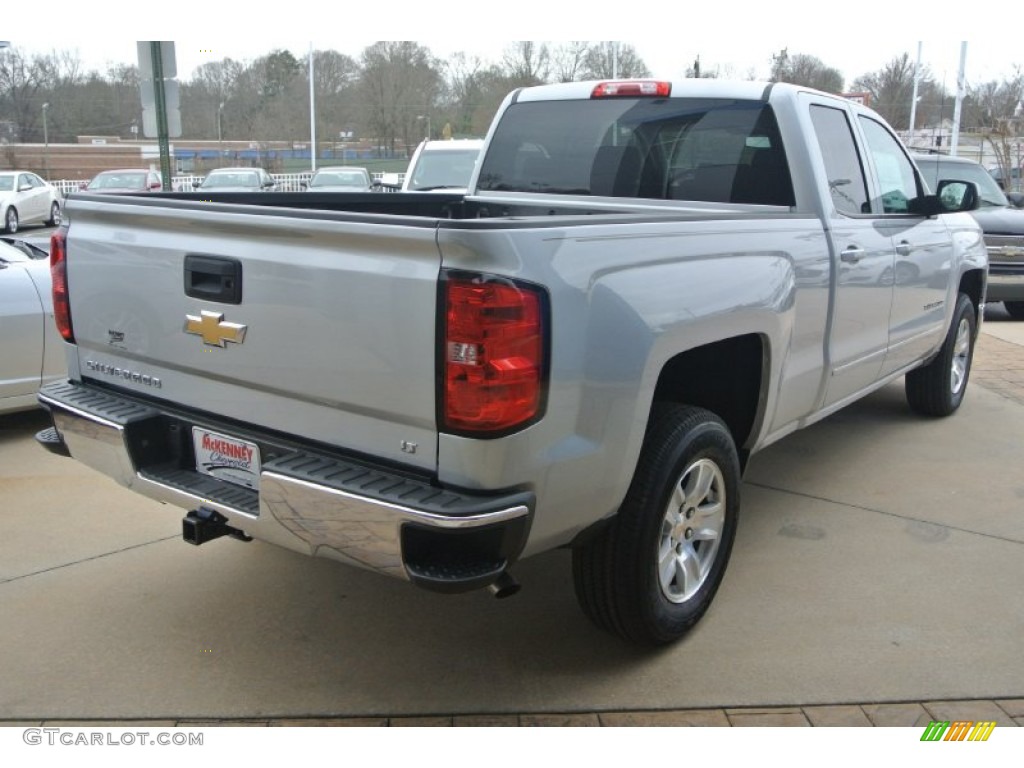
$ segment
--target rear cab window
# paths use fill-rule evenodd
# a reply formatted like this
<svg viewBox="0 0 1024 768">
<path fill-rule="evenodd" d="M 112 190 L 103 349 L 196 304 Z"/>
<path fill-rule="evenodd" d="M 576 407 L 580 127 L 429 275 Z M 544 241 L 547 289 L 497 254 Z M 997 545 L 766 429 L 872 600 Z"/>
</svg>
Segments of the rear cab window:
<svg viewBox="0 0 1024 768">
<path fill-rule="evenodd" d="M 618 98 L 614 99 L 531 102 L 510 105 L 494 132 L 478 178 L 477 191 L 508 191 L 786 206 L 794 206 L 794 195 L 788 165 L 775 117 L 769 105 L 762 101 L 726 99 Z"/>
</svg>

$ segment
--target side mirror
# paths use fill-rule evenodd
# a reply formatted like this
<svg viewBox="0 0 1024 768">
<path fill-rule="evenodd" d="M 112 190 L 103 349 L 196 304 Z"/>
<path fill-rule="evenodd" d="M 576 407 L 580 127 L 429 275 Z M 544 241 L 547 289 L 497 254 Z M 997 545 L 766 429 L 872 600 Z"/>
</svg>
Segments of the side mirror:
<svg viewBox="0 0 1024 768">
<path fill-rule="evenodd" d="M 923 196 L 909 201 L 908 207 L 909 213 L 930 217 L 945 213 L 963 212 L 976 210 L 980 204 L 980 196 L 977 185 L 973 182 L 948 179 L 939 182 L 936 194 Z"/>
<path fill-rule="evenodd" d="M 308 191 L 309 187 L 309 183 L 305 181 L 301 181 L 300 184 L 300 188 L 305 191 Z"/>
<path fill-rule="evenodd" d="M 947 179 L 939 182 L 936 194 L 946 211 L 951 212 L 971 211 L 977 209 L 980 205 L 980 194 L 976 183 L 967 181 Z"/>
<path fill-rule="evenodd" d="M 195 189 L 197 189 L 201 186 L 201 182 L 197 181 L 193 181 L 191 186 Z"/>
</svg>

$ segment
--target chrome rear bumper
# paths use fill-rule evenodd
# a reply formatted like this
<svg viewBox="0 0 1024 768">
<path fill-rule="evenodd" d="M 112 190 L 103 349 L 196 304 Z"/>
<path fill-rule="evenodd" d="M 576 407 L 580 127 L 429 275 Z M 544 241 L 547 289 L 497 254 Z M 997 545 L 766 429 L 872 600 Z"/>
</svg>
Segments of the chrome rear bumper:
<svg viewBox="0 0 1024 768">
<path fill-rule="evenodd" d="M 223 515 L 233 527 L 252 537 L 313 556 L 326 557 L 410 581 L 437 591 L 463 591 L 492 585 L 524 548 L 534 504 L 532 494 L 516 492 L 494 495 L 437 487 L 427 478 L 315 448 L 211 420 L 208 416 L 173 410 L 86 383 L 58 382 L 40 389 L 39 402 L 50 411 L 61 440 L 70 456 L 144 496 L 188 510 L 203 508 Z M 180 436 L 194 425 L 235 434 L 259 445 L 264 455 L 258 492 L 197 472 L 188 443 Z"/>
</svg>

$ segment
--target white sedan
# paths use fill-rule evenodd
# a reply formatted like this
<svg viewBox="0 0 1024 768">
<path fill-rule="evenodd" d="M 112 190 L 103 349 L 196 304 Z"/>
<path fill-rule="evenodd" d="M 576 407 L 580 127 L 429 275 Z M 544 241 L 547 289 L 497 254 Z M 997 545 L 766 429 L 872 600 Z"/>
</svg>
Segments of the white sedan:
<svg viewBox="0 0 1024 768">
<path fill-rule="evenodd" d="M 0 414 L 38 407 L 36 393 L 40 386 L 67 374 L 62 342 L 53 317 L 50 270 L 47 252 L 25 242 L 6 237 L 0 239 Z"/>
<path fill-rule="evenodd" d="M 35 174 L 27 171 L 2 171 L 0 175 L 0 221 L 8 234 L 15 234 L 22 225 L 33 224 L 59 225 L 61 220 L 61 196 L 57 188 L 51 185 Z"/>
</svg>

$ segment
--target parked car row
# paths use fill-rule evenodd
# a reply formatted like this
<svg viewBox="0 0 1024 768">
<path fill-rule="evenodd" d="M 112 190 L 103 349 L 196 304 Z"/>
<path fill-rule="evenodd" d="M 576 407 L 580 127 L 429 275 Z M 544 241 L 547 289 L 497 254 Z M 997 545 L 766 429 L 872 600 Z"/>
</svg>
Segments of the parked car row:
<svg viewBox="0 0 1024 768">
<path fill-rule="evenodd" d="M 307 179 L 297 183 L 299 189 L 311 192 L 364 192 L 368 191 L 439 192 L 466 191 L 483 143 L 480 139 L 422 141 L 414 152 L 402 182 L 383 179 L 375 181 L 366 167 L 348 166 L 321 167 Z M 8 233 L 13 234 L 24 224 L 42 223 L 59 226 L 61 218 L 62 195 L 60 190 L 33 173 L 25 171 L 0 172 L 0 219 Z M 229 167 L 211 170 L 202 180 L 191 184 L 192 189 L 205 193 L 287 191 L 296 189 L 296 185 L 280 185 L 269 172 L 259 167 Z M 90 193 L 109 194 L 159 192 L 163 189 L 162 177 L 155 170 L 143 168 L 123 168 L 101 172 L 79 189 Z M 188 188 L 175 185 L 177 192 Z"/>
</svg>

